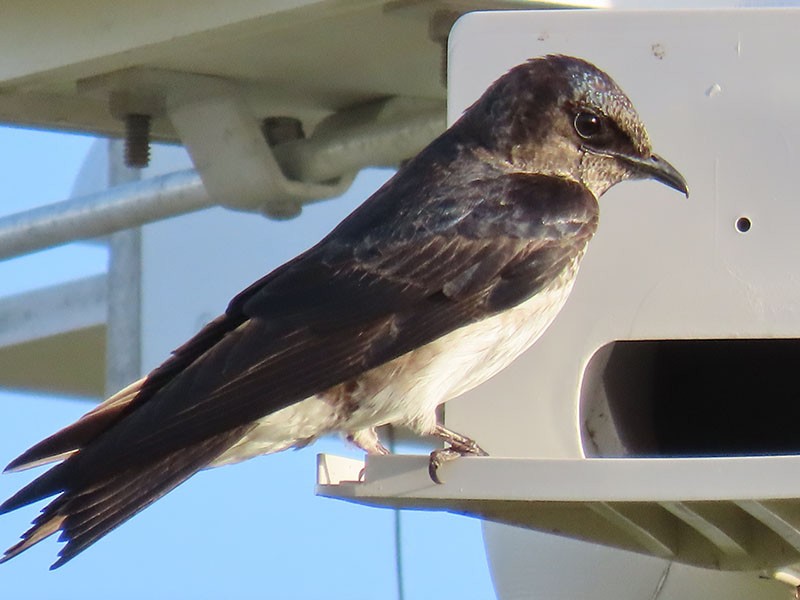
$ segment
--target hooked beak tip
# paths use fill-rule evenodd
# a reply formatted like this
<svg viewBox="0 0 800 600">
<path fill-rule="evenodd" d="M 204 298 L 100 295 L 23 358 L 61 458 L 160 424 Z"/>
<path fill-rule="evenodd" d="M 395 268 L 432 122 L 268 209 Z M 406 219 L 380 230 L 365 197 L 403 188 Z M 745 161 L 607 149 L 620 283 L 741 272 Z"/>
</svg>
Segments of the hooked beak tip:
<svg viewBox="0 0 800 600">
<path fill-rule="evenodd" d="M 650 158 L 637 163 L 643 175 L 642 176 L 654 179 L 684 194 L 687 199 L 689 196 L 689 192 L 688 185 L 685 179 L 678 170 L 673 167 L 668 161 L 656 154 L 652 154 Z"/>
</svg>

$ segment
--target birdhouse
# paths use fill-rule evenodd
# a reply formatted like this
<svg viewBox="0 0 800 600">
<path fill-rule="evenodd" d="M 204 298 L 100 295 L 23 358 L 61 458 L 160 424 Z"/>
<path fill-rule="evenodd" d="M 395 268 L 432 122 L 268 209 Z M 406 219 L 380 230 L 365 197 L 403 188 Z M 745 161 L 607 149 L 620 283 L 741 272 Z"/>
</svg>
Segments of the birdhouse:
<svg viewBox="0 0 800 600">
<path fill-rule="evenodd" d="M 794 176 L 800 145 L 796 57 L 800 54 L 800 10 L 580 11 L 474 13 L 459 20 L 450 36 L 448 109 L 451 123 L 502 73 L 528 58 L 553 53 L 582 57 L 610 74 L 633 101 L 656 149 L 685 175 L 691 192 L 688 200 L 651 181 L 624 182 L 600 198 L 600 223 L 565 309 L 534 347 L 498 377 L 446 406 L 446 426 L 478 441 L 491 457 L 459 459 L 442 467 L 443 486 L 427 480 L 426 457 L 370 457 L 362 480 L 355 465 L 323 457 L 320 463 L 320 493 L 381 505 L 449 510 L 485 518 L 484 536 L 499 598 L 545 597 L 644 598 L 788 598 L 785 584 L 800 585 L 795 565 L 800 565 L 800 438 L 800 401 L 795 370 L 800 362 L 800 247 L 797 234 L 800 212 Z"/>
</svg>

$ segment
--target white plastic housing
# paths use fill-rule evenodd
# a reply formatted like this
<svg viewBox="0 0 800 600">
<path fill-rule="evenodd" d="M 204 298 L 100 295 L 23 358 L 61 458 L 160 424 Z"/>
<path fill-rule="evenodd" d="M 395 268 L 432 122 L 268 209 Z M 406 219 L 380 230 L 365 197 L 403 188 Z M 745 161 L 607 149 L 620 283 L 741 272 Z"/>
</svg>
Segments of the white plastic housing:
<svg viewBox="0 0 800 600">
<path fill-rule="evenodd" d="M 560 316 L 535 347 L 498 378 L 447 407 L 447 425 L 474 438 L 494 456 L 573 459 L 588 456 L 704 456 L 790 453 L 799 451 L 795 371 L 800 361 L 800 243 L 796 232 L 800 214 L 795 175 L 800 154 L 800 120 L 797 58 L 800 54 L 800 10 L 590 11 L 473 14 L 459 20 L 450 37 L 449 119 L 454 120 L 499 74 L 530 57 L 556 52 L 583 57 L 609 73 L 629 95 L 647 127 L 655 150 L 681 170 L 691 186 L 690 200 L 655 182 L 621 183 L 601 199 L 601 225 L 587 255 L 573 294 Z M 500 598 L 543 597 L 628 597 L 612 590 L 614 581 L 625 580 L 632 591 L 647 576 L 651 592 L 661 567 L 647 567 L 631 555 L 488 523 L 484 534 Z M 753 597 L 737 577 L 676 565 L 660 597 Z M 758 532 L 761 522 L 737 508 L 729 526 Z M 680 581 L 717 581 L 701 594 L 679 596 Z M 794 494 L 796 473 L 777 456 L 770 464 L 786 473 L 784 493 Z M 761 497 L 761 482 L 757 476 L 736 485 L 751 486 L 753 499 Z M 793 516 L 783 520 L 789 539 L 796 535 L 799 522 Z M 771 597 L 770 592 L 751 575 L 758 597 Z M 570 563 L 574 577 L 563 572 Z M 677 488 L 692 482 L 675 481 Z"/>
</svg>

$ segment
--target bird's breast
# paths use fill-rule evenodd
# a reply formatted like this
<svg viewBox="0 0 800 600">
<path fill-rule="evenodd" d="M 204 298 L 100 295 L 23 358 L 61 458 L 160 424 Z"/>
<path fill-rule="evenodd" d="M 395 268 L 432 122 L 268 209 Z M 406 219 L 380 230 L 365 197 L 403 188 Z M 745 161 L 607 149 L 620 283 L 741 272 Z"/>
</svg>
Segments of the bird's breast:
<svg viewBox="0 0 800 600">
<path fill-rule="evenodd" d="M 350 405 L 359 407 L 350 415 L 346 427 L 350 430 L 389 423 L 407 425 L 421 433 L 429 433 L 435 424 L 435 411 L 437 406 L 468 391 L 487 380 L 505 368 L 533 344 L 550 324 L 563 306 L 571 290 L 577 265 L 577 259 L 575 265 L 540 292 L 513 308 L 455 330 L 436 340 L 363 374 L 350 400 Z"/>
</svg>

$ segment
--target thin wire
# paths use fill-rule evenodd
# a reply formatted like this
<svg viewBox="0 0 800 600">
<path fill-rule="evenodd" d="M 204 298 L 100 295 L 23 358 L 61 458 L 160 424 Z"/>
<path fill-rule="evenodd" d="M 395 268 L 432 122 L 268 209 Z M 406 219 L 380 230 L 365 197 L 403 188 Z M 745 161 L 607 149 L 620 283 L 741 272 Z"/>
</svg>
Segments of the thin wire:
<svg viewBox="0 0 800 600">
<path fill-rule="evenodd" d="M 668 562 L 664 570 L 663 571 L 654 591 L 653 595 L 651 596 L 651 600 L 657 600 L 661 594 L 663 590 L 665 585 L 672 566 L 672 562 Z"/>
<path fill-rule="evenodd" d="M 401 511 L 398 509 L 394 509 L 394 530 L 395 552 L 395 561 L 397 592 L 397 600 L 405 600 L 402 552 L 402 540 Z M 394 455 L 396 447 L 395 432 L 393 426 L 387 426 L 387 440 L 390 452 Z"/>
</svg>

